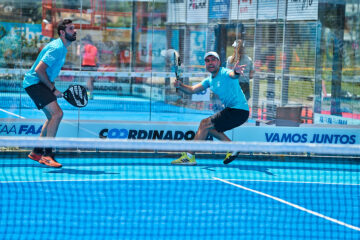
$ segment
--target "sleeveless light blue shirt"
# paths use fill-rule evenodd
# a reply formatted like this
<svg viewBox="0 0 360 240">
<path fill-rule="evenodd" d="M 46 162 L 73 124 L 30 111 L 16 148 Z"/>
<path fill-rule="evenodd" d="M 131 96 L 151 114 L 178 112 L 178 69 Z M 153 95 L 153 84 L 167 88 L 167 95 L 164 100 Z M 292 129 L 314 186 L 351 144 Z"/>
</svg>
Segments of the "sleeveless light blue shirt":
<svg viewBox="0 0 360 240">
<path fill-rule="evenodd" d="M 232 70 L 225 68 L 221 67 L 218 73 L 214 79 L 210 76 L 202 81 L 201 83 L 204 88 L 209 88 L 216 94 L 217 94 L 221 101 L 224 105 L 226 107 L 245 110 L 249 111 L 249 107 L 244 94 L 241 89 L 237 78 L 235 79 L 231 78 L 229 75 Z"/>
<path fill-rule="evenodd" d="M 45 70 L 51 82 L 54 82 L 55 79 L 59 74 L 63 65 L 64 65 L 66 59 L 67 49 L 60 38 L 57 39 L 52 41 L 45 46 L 40 53 L 37 58 L 35 62 L 29 71 L 25 75 L 23 82 L 23 87 L 25 88 L 40 82 L 40 80 L 35 70 L 36 66 L 42 61 L 49 67 Z"/>
</svg>

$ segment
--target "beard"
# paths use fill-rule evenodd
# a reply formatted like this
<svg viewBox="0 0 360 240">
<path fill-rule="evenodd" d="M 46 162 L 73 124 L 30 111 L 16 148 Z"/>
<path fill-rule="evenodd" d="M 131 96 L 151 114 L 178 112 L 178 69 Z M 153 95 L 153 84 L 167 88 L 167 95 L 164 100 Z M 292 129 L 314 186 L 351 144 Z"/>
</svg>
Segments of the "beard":
<svg viewBox="0 0 360 240">
<path fill-rule="evenodd" d="M 65 32 L 65 39 L 66 39 L 71 42 L 76 40 L 76 33 L 75 33 L 72 35 L 69 34 Z"/>
</svg>

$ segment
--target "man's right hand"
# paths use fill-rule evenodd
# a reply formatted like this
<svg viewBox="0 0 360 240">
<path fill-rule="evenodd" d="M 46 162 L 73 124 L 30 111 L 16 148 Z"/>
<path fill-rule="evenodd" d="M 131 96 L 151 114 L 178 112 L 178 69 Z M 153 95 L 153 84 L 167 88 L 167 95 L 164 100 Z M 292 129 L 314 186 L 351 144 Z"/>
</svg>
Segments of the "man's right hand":
<svg viewBox="0 0 360 240">
<path fill-rule="evenodd" d="M 174 83 L 174 87 L 176 88 L 180 88 L 182 82 L 176 79 Z"/>
<path fill-rule="evenodd" d="M 54 92 L 54 95 L 58 98 L 59 98 L 63 97 L 63 93 L 60 91 L 56 89 Z"/>
</svg>

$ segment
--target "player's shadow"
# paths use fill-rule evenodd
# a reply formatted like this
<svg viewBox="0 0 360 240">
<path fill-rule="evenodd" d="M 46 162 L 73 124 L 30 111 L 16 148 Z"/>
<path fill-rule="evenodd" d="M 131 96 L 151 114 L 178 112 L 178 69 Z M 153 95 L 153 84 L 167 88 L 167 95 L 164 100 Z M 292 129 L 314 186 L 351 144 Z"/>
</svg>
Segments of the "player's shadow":
<svg viewBox="0 0 360 240">
<path fill-rule="evenodd" d="M 87 175 L 116 175 L 120 173 L 107 172 L 105 171 L 87 170 L 72 169 L 62 168 L 60 169 L 49 171 L 46 173 L 61 174 L 67 174 L 80 175 L 78 174 Z"/>
<path fill-rule="evenodd" d="M 267 167 L 255 166 L 243 165 L 239 165 L 231 164 L 233 165 L 216 164 L 209 166 L 211 165 L 202 164 L 198 164 L 198 166 L 202 167 L 202 169 L 215 172 L 216 170 L 213 168 L 219 168 L 238 169 L 244 171 L 254 171 L 264 173 L 268 175 L 275 176 Z"/>
</svg>

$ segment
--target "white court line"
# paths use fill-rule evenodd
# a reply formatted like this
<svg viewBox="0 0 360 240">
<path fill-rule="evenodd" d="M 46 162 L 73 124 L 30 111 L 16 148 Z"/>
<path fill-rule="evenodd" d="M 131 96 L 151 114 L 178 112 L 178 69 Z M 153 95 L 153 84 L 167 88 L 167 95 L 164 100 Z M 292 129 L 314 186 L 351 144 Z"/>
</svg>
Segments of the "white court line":
<svg viewBox="0 0 360 240">
<path fill-rule="evenodd" d="M 10 115 L 23 119 L 24 119 L 26 118 L 19 115 L 13 113 L 5 110 L 4 109 L 0 109 L 0 111 L 4 112 Z"/>
<path fill-rule="evenodd" d="M 260 182 L 277 183 L 286 183 L 303 184 L 313 184 L 328 185 L 332 185 L 349 186 L 360 186 L 360 183 L 336 183 L 318 182 L 312 182 L 294 181 L 290 181 L 272 180 L 256 180 L 238 179 L 227 179 L 225 180 L 232 181 L 250 182 Z"/>
<path fill-rule="evenodd" d="M 190 178 L 174 179 L 139 179 L 132 179 L 128 178 L 130 179 L 78 179 L 58 180 L 34 180 L 20 181 L 22 180 L 16 181 L 0 181 L 0 184 L 13 183 L 33 183 L 52 182 L 92 182 L 111 181 L 213 181 L 215 180 L 211 178 L 209 179 L 194 179 Z"/>
<path fill-rule="evenodd" d="M 26 119 L 25 117 L 21 116 L 5 110 L 0 108 L 0 111 L 4 112 L 8 114 L 22 119 Z M 81 127 L 80 128 L 80 129 L 89 133 L 95 136 L 98 136 L 98 134 L 85 128 Z M 62 123 L 68 124 L 74 126 L 78 125 L 76 124 L 78 123 L 71 123 L 71 122 L 66 120 L 62 120 Z"/>
<path fill-rule="evenodd" d="M 213 179 L 220 181 L 251 192 L 267 197 L 274 200 L 290 206 L 300 210 L 316 216 L 327 220 L 332 222 L 360 232 L 360 228 L 356 226 L 351 225 L 333 218 L 326 216 L 322 214 L 305 208 L 300 206 L 284 200 L 265 193 L 248 188 L 241 185 L 236 184 L 222 179 L 213 177 L 215 178 Z"/>
<path fill-rule="evenodd" d="M 98 135 L 97 133 L 92 131 L 80 126 L 79 129 L 80 130 L 84 131 L 91 134 L 92 135 L 97 137 Z M 68 124 L 68 125 L 77 127 L 78 123 L 79 122 L 76 122 L 72 123 L 71 121 L 67 120 L 62 120 L 61 123 Z"/>
</svg>

